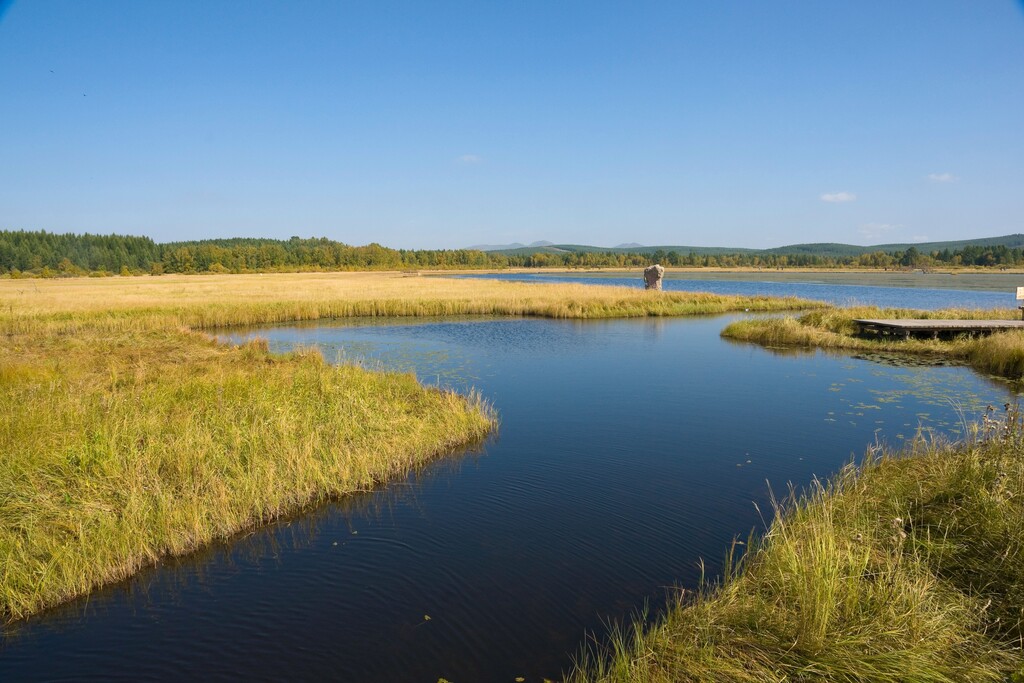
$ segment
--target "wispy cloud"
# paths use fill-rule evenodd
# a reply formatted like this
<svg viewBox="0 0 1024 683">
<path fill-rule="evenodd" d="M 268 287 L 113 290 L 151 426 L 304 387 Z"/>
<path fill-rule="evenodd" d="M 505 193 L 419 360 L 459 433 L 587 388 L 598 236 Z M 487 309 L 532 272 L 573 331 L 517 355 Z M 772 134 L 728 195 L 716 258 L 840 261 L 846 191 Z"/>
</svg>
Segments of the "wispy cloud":
<svg viewBox="0 0 1024 683">
<path fill-rule="evenodd" d="M 877 223 L 873 222 L 864 224 L 858 227 L 858 232 L 866 238 L 874 240 L 889 232 L 904 227 L 899 224 Z"/>
<path fill-rule="evenodd" d="M 857 197 L 855 193 L 843 191 L 842 192 L 826 193 L 820 196 L 821 201 L 832 203 L 842 203 L 855 201 Z"/>
<path fill-rule="evenodd" d="M 455 159 L 456 162 L 461 164 L 468 165 L 479 164 L 482 160 L 480 156 L 473 154 L 463 154 Z"/>
<path fill-rule="evenodd" d="M 927 176 L 928 180 L 935 183 L 952 183 L 959 179 L 951 173 L 947 172 L 941 173 L 932 173 Z"/>
<path fill-rule="evenodd" d="M 929 241 L 929 235 L 914 235 L 911 241 L 916 242 L 925 242 Z"/>
</svg>

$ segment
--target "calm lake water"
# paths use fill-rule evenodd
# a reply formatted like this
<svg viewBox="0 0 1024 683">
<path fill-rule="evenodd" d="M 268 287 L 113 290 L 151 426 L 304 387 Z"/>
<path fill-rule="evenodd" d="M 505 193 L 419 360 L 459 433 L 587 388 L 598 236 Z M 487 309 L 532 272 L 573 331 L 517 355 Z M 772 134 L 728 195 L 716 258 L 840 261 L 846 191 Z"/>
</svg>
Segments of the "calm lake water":
<svg viewBox="0 0 1024 683">
<path fill-rule="evenodd" d="M 707 318 L 611 321 L 489 320 L 430 320 L 382 325 L 367 321 L 272 328 L 234 333 L 233 340 L 262 335 L 278 350 L 315 343 L 329 360 L 413 371 L 427 383 L 480 390 L 501 414 L 500 433 L 474 452 L 453 454 L 382 490 L 324 506 L 141 573 L 133 579 L 7 629 L 0 653 L 0 680 L 216 679 L 390 681 L 538 681 L 565 671 L 588 632 L 602 634 L 608 619 L 624 619 L 647 603 L 657 611 L 669 586 L 696 586 L 701 557 L 713 576 L 733 538 L 764 527 L 754 503 L 765 510 L 770 486 L 778 493 L 830 474 L 877 441 L 899 444 L 921 430 L 955 435 L 987 405 L 1017 400 L 1014 388 L 957 366 L 909 365 L 895 357 L 864 358 L 816 353 L 781 354 L 720 339 L 719 332 L 736 315 Z"/>
<path fill-rule="evenodd" d="M 1016 286 L 1024 284 L 1024 276 L 993 274 L 952 276 L 948 274 L 898 273 L 792 273 L 769 271 L 762 274 L 750 272 L 739 274 L 703 273 L 696 275 L 668 272 L 663 281 L 665 291 L 697 291 L 728 295 L 745 295 L 793 296 L 845 306 L 870 305 L 931 310 L 954 307 L 977 309 L 1016 308 L 1019 303 L 1015 297 Z M 603 274 L 535 274 L 527 273 L 462 275 L 457 277 L 530 282 L 563 282 L 643 288 L 642 273 L 629 276 Z M 895 281 L 903 286 L 880 286 L 876 284 L 858 284 L 858 280 L 865 283 Z M 971 283 L 972 289 L 956 290 L 957 280 Z M 744 280 L 722 279 L 742 275 Z"/>
</svg>

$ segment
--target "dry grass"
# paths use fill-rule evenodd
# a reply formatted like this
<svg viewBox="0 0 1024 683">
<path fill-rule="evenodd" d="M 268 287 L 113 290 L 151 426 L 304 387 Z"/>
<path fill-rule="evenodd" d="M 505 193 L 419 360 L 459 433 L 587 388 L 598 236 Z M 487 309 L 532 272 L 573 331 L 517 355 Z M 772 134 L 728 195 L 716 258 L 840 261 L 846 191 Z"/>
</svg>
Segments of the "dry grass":
<svg viewBox="0 0 1024 683">
<path fill-rule="evenodd" d="M 396 273 L 326 273 L 322 274 L 289 274 L 174 276 L 130 278 L 85 278 L 61 280 L 0 280 L 0 329 L 43 328 L 47 331 L 72 332 L 81 324 L 112 330 L 166 329 L 170 325 L 194 328 L 364 316 L 508 315 L 559 318 L 604 318 L 711 314 L 737 310 L 768 311 L 810 309 L 822 304 L 793 298 L 723 296 L 703 293 L 647 292 L 642 290 L 577 284 L 539 284 L 431 277 L 411 277 Z"/>
<path fill-rule="evenodd" d="M 373 486 L 460 445 L 482 438 L 496 420 L 482 400 L 421 387 L 413 376 L 328 366 L 315 351 L 274 357 L 260 343 L 238 348 L 221 347 L 196 330 L 234 324 L 255 324 L 353 316 L 403 316 L 469 314 L 586 317 L 676 315 L 741 309 L 772 310 L 803 305 L 795 300 L 664 294 L 577 285 L 541 285 L 412 277 L 390 274 L 347 273 L 0 281 L 0 619 L 19 618 L 126 576 L 165 555 L 182 553 L 300 507 Z"/>
</svg>

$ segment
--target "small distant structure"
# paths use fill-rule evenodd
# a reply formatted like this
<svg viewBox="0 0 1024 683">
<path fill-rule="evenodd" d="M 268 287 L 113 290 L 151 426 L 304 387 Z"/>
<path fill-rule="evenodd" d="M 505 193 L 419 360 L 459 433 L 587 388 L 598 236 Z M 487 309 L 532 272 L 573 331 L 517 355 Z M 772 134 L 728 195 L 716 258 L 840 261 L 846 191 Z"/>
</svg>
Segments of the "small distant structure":
<svg viewBox="0 0 1024 683">
<path fill-rule="evenodd" d="M 665 270 L 661 265 L 657 264 L 644 268 L 643 275 L 646 290 L 662 290 L 662 281 Z"/>
<path fill-rule="evenodd" d="M 1024 287 L 1017 287 L 1016 292 L 1016 300 L 1020 301 L 1024 300 Z M 1024 306 L 1018 306 L 1018 309 L 1022 311 L 1022 320 L 1024 320 Z"/>
</svg>

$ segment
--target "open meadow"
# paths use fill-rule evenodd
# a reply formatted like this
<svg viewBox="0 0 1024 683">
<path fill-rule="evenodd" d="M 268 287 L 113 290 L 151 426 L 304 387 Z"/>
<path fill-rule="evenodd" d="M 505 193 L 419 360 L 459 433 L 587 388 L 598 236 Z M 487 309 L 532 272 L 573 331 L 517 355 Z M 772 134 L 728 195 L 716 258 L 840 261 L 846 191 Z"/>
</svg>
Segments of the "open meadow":
<svg viewBox="0 0 1024 683">
<path fill-rule="evenodd" d="M 664 293 L 656 298 L 641 290 L 563 284 L 540 287 L 524 284 L 421 276 L 401 273 L 348 272 L 344 273 L 318 273 L 43 279 L 0 279 L 0 319 L 5 325 L 31 321 L 73 326 L 80 322 L 138 329 L 148 326 L 163 327 L 175 323 L 193 328 L 360 316 L 488 315 L 528 315 L 558 318 L 598 318 L 661 315 L 711 314 L 737 310 L 770 311 L 817 307 L 813 302 L 767 297 L 725 297 L 712 295 Z"/>
</svg>

